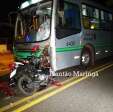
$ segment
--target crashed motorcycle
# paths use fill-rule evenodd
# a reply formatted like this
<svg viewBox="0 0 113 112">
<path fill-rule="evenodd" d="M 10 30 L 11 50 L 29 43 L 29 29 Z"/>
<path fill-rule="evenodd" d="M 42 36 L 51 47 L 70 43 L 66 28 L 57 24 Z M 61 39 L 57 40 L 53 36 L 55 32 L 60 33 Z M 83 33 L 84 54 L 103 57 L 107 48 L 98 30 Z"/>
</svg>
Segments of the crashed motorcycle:
<svg viewBox="0 0 113 112">
<path fill-rule="evenodd" d="M 43 87 L 47 87 L 49 83 L 50 79 L 50 66 L 48 54 L 48 49 L 45 48 L 42 53 L 42 54 L 38 59 L 37 57 L 33 55 L 22 62 L 23 61 L 14 64 L 16 65 L 14 66 L 12 71 L 10 75 L 11 85 L 17 85 L 18 89 L 25 95 L 31 95 L 38 90 Z"/>
</svg>

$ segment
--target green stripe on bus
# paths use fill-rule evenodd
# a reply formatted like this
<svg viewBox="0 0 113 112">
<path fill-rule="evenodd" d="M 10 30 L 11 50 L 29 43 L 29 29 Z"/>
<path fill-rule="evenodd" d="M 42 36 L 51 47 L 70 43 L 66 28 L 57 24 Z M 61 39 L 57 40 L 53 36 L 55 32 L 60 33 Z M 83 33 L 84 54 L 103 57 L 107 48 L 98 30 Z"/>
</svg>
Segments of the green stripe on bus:
<svg viewBox="0 0 113 112">
<path fill-rule="evenodd" d="M 73 47 L 69 47 L 61 48 L 56 48 L 56 52 L 62 52 L 73 51 L 77 51 L 83 48 L 83 46 L 77 46 Z"/>
<path fill-rule="evenodd" d="M 77 46 L 73 47 L 75 46 L 71 47 L 67 47 L 61 48 L 56 48 L 56 52 L 62 52 L 75 51 L 81 50 L 83 47 L 83 45 L 79 45 L 81 46 Z M 101 48 L 105 47 L 103 48 L 108 47 L 106 48 L 111 47 L 109 48 L 113 47 L 113 46 L 107 45 L 103 44 L 105 45 L 101 45 L 97 44 L 96 46 L 95 44 L 95 48 Z"/>
</svg>

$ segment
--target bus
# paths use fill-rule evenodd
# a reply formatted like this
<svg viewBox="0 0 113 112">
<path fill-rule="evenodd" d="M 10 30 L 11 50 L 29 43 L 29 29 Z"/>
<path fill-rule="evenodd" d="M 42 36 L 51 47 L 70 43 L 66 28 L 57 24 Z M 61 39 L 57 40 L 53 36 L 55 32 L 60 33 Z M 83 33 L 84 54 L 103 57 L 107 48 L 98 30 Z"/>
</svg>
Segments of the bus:
<svg viewBox="0 0 113 112">
<path fill-rule="evenodd" d="M 93 65 L 95 61 L 111 55 L 113 54 L 113 15 L 112 10 L 106 7 L 96 3 L 94 1 L 88 0 L 29 0 L 31 1 L 26 1 L 20 5 L 20 8 L 18 12 L 15 27 L 15 39 L 13 49 L 17 60 L 18 59 L 24 59 L 31 55 L 31 51 L 35 50 L 34 54 L 38 57 L 40 53 L 38 48 L 42 49 L 46 47 L 48 48 L 48 51 L 50 58 L 51 67 L 53 71 L 57 71 L 62 69 L 67 68 L 78 65 L 84 66 L 86 67 L 90 65 Z"/>
</svg>

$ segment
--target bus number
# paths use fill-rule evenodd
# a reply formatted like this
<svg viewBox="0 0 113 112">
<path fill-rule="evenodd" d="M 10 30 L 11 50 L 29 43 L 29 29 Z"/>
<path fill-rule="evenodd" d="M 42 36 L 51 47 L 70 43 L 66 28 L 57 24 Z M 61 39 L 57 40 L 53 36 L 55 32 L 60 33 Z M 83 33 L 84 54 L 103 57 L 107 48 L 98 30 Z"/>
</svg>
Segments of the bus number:
<svg viewBox="0 0 113 112">
<path fill-rule="evenodd" d="M 68 46 L 74 46 L 76 44 L 75 41 L 68 41 L 66 44 L 66 46 L 70 47 Z"/>
</svg>

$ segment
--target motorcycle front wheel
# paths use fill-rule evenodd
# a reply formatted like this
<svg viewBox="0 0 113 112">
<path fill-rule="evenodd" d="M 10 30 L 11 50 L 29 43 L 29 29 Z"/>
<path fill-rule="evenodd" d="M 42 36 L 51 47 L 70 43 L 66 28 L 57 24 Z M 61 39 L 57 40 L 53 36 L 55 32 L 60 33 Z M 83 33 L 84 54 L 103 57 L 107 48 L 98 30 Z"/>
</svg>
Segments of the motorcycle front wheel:
<svg viewBox="0 0 113 112">
<path fill-rule="evenodd" d="M 18 88 L 22 94 L 26 95 L 27 96 L 31 95 L 37 91 L 37 88 L 33 86 L 31 86 L 32 81 L 31 77 L 30 77 L 26 75 L 23 76 L 18 79 Z"/>
</svg>

